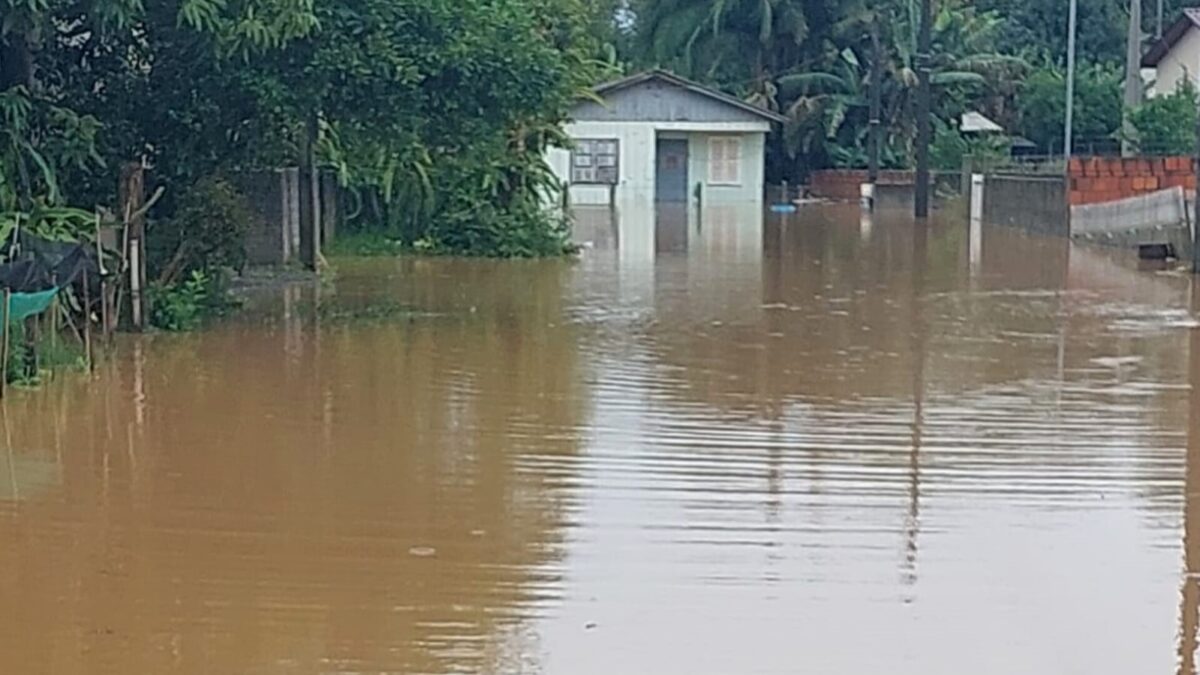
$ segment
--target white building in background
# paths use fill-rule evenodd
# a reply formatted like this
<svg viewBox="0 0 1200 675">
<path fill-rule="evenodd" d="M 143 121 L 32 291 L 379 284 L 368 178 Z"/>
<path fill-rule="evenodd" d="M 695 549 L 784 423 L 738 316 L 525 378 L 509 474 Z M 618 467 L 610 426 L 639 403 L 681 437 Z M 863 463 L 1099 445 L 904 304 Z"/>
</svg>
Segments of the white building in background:
<svg viewBox="0 0 1200 675">
<path fill-rule="evenodd" d="M 666 240 L 684 237 L 704 223 L 698 209 L 735 204 L 751 212 L 762 213 L 765 187 L 765 138 L 774 125 L 785 118 L 711 88 L 656 69 L 595 87 L 594 92 L 602 102 L 588 100 L 577 103 L 566 130 L 574 143 L 573 149 L 551 149 L 547 160 L 567 191 L 567 200 L 573 209 L 596 207 L 615 209 L 615 238 L 621 248 L 662 249 Z"/>
<path fill-rule="evenodd" d="M 1143 69 L 1151 69 L 1153 74 L 1149 92 L 1150 96 L 1169 94 L 1175 91 L 1181 81 L 1189 78 L 1196 85 L 1200 76 L 1200 8 L 1185 8 L 1180 18 L 1164 32 L 1162 40 L 1156 43 L 1144 56 L 1142 62 Z"/>
</svg>

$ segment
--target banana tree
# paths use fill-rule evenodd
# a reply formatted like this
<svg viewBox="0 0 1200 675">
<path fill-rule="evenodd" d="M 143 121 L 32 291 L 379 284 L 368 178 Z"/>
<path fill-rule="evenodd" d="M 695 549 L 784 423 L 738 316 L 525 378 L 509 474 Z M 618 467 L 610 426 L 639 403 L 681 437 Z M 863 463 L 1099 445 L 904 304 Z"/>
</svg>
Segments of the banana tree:
<svg viewBox="0 0 1200 675">
<path fill-rule="evenodd" d="M 885 136 L 882 159 L 885 165 L 907 164 L 915 134 L 913 109 L 918 84 L 916 61 L 917 1 L 906 0 L 891 7 L 862 13 L 842 23 L 846 45 L 839 53 L 836 62 L 824 70 L 785 73 L 776 80 L 776 100 L 789 120 L 784 137 L 790 154 L 806 156 L 809 164 L 857 165 L 864 163 L 867 132 L 867 94 L 871 85 L 869 62 L 873 56 L 866 36 L 869 24 L 877 18 L 885 29 L 884 68 L 881 82 Z M 977 12 L 961 0 L 940 3 L 933 25 L 932 81 L 935 92 L 935 112 L 945 124 L 972 107 L 993 114 L 1002 113 L 1015 92 L 1011 83 L 1027 67 L 1021 59 L 998 53 L 997 38 L 1001 19 L 995 14 Z"/>
</svg>

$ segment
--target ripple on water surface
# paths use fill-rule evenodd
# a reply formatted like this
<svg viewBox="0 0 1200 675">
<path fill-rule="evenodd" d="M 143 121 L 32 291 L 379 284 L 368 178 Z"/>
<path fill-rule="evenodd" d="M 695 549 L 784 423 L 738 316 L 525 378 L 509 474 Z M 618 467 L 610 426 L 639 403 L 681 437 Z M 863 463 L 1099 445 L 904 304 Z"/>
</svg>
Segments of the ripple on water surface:
<svg viewBox="0 0 1200 675">
<path fill-rule="evenodd" d="M 979 264 L 970 264 L 962 225 L 935 221 L 924 236 L 899 219 L 863 227 L 856 211 L 833 208 L 767 223 L 762 243 L 723 235 L 718 217 L 681 252 L 641 261 L 627 252 L 589 250 L 577 261 L 343 260 L 335 286 L 291 287 L 262 297 L 259 312 L 194 336 L 125 337 L 91 382 L 70 375 L 38 391 L 15 393 L 0 408 L 0 673 L 860 673 L 1191 673 L 1200 603 L 1200 515 L 1200 425 L 1191 387 L 1200 380 L 1187 278 L 1141 273 L 1105 252 L 989 229 Z"/>
</svg>

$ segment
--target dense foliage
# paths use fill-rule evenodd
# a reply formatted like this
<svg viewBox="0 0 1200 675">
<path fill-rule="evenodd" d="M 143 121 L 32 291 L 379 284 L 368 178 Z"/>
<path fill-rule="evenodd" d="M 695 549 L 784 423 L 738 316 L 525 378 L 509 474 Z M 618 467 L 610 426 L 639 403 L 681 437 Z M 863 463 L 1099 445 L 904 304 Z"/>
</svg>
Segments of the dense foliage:
<svg viewBox="0 0 1200 675">
<path fill-rule="evenodd" d="M 866 165 L 869 100 L 873 57 L 872 24 L 877 20 L 882 56 L 883 123 L 886 135 L 882 156 L 884 166 L 910 166 L 913 160 L 918 0 L 847 0 L 632 0 L 634 15 L 624 57 L 634 67 L 659 65 L 712 84 L 783 113 L 790 119 L 770 150 L 770 172 L 774 178 L 799 177 L 812 168 Z M 1002 144 L 958 132 L 958 122 L 964 112 L 977 111 L 998 123 L 1012 137 L 1030 140 L 1038 153 L 1061 153 L 1064 115 L 1067 8 L 1066 0 L 934 0 L 933 55 L 935 129 L 934 161 L 947 165 L 962 153 L 1003 151 Z M 1120 144 L 1121 90 L 1129 12 L 1128 0 L 1079 0 L 1079 64 L 1075 136 L 1080 150 L 1112 151 Z M 1142 32 L 1151 36 L 1156 30 L 1155 4 L 1145 3 Z M 1176 19 L 1185 3 L 1181 0 L 1164 1 L 1164 26 Z"/>
<path fill-rule="evenodd" d="M 214 227 L 197 236 L 205 199 L 188 193 L 211 191 L 219 177 L 242 169 L 299 163 L 311 144 L 319 162 L 336 169 L 345 186 L 358 196 L 358 222 L 440 250 L 489 255 L 540 255 L 564 250 L 563 225 L 539 207 L 542 194 L 554 185 L 542 159 L 546 146 L 562 143 L 561 125 L 573 100 L 600 77 L 606 53 L 601 34 L 614 7 L 574 0 L 186 0 L 176 3 L 145 3 L 127 0 L 0 0 L 0 213 L 24 219 L 41 209 L 71 204 L 88 209 L 113 203 L 116 169 L 122 162 L 147 158 L 154 182 L 167 189 L 150 232 L 165 239 L 157 265 L 175 279 L 216 264 L 235 263 L 223 243 L 206 241 Z M 173 263 L 184 241 L 183 264 Z"/>
<path fill-rule="evenodd" d="M 889 0 L 882 3 L 786 0 L 643 0 L 635 5 L 637 14 L 634 62 L 640 65 L 660 64 L 687 76 L 714 83 L 786 115 L 789 120 L 774 149 L 773 174 L 786 176 L 825 166 L 863 165 L 866 161 L 870 65 L 875 53 L 871 33 L 877 23 L 882 57 L 883 119 L 886 132 L 883 155 L 885 165 L 908 165 L 915 136 L 916 52 L 919 9 L 918 0 Z M 950 126 L 963 112 L 973 108 L 1002 118 L 1013 115 L 1009 103 L 1015 84 L 1028 67 L 1023 59 L 1000 50 L 1003 17 L 997 12 L 982 11 L 966 0 L 943 0 L 937 4 L 933 29 L 934 55 L 932 64 L 936 114 Z"/>
<path fill-rule="evenodd" d="M 234 305 L 220 279 L 197 269 L 176 283 L 150 283 L 150 325 L 158 329 L 177 332 L 198 329 L 206 318 L 220 315 Z"/>
<path fill-rule="evenodd" d="M 564 142 L 561 129 L 573 100 L 597 79 L 599 43 L 589 35 L 586 8 L 576 0 L 374 0 L 358 12 L 323 6 L 317 12 L 322 32 L 277 54 L 278 64 L 255 66 L 259 78 L 272 91 L 289 93 L 283 104 L 299 111 L 316 101 L 323 130 L 322 151 L 347 183 L 362 190 L 368 224 L 382 225 L 402 239 L 440 250 L 487 255 L 536 255 L 563 252 L 562 228 L 542 209 L 544 195 L 555 183 L 543 159 L 547 147 Z"/>
<path fill-rule="evenodd" d="M 300 163 L 314 147 L 318 162 L 335 170 L 350 196 L 351 229 L 378 236 L 402 249 L 507 256 L 556 254 L 565 250 L 565 226 L 543 207 L 556 181 L 543 160 L 545 148 L 566 143 L 561 130 L 572 103 L 593 84 L 618 70 L 660 66 L 712 84 L 784 114 L 789 122 L 770 140 L 769 177 L 799 179 L 812 168 L 865 165 L 872 63 L 880 46 L 885 166 L 909 166 L 913 158 L 918 0 L 276 0 L 185 0 L 147 3 L 140 0 L 0 0 L 0 228 L 18 220 L 63 237 L 92 230 L 96 206 L 111 206 L 118 165 L 144 157 L 164 194 L 151 223 L 155 276 L 167 284 L 238 263 L 236 221 L 245 221 L 231 176 L 244 169 Z M 1005 152 L 1005 142 L 963 134 L 957 124 L 963 112 L 979 111 L 1044 152 L 1058 152 L 1062 132 L 1066 14 L 1063 3 L 1046 0 L 936 0 L 933 29 L 934 161 L 948 169 L 965 154 Z M 1119 91 L 1128 5 L 1121 0 L 1080 0 L 1080 60 L 1076 136 L 1082 144 L 1117 143 L 1121 118 Z M 1183 143 L 1174 121 L 1187 102 L 1171 99 L 1134 112 L 1142 145 Z M 1178 16 L 1181 0 L 1167 0 L 1167 22 Z M 1154 30 L 1153 7 L 1147 7 L 1144 30 Z"/>
<path fill-rule="evenodd" d="M 1121 70 L 1114 67 L 1093 64 L 1080 66 L 1076 75 L 1074 135 L 1074 146 L 1085 152 L 1092 149 L 1109 151 L 1116 143 L 1122 120 Z M 1036 70 L 1025 79 L 1019 90 L 1017 100 L 1020 116 L 1019 132 L 1036 145 L 1040 154 L 1055 154 L 1063 151 L 1066 79 L 1065 69 L 1055 66 L 1046 66 Z"/>
<path fill-rule="evenodd" d="M 1150 99 L 1129 115 L 1134 131 L 1134 141 L 1141 153 L 1156 155 L 1192 155 L 1196 150 L 1196 134 L 1197 112 L 1200 101 L 1196 88 L 1190 81 L 1184 81 L 1178 89 L 1170 94 Z"/>
<path fill-rule="evenodd" d="M 1067 0 L 976 0 L 979 9 L 998 12 L 1005 16 L 1002 37 L 1005 44 L 1057 63 L 1064 61 L 1067 50 Z M 1129 0 L 1078 0 L 1078 16 L 1077 55 L 1082 63 L 1121 66 L 1124 61 L 1129 14 Z M 1157 1 L 1146 0 L 1142 6 L 1142 34 L 1153 37 L 1157 31 Z M 1164 29 L 1179 17 L 1183 7 L 1196 6 L 1192 0 L 1164 0 Z"/>
</svg>

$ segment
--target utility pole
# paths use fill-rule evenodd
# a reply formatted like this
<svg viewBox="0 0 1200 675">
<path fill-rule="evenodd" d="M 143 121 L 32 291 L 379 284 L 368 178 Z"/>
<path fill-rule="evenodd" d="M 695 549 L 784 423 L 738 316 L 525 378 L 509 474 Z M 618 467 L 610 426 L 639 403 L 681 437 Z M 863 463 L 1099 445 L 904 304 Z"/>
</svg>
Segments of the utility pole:
<svg viewBox="0 0 1200 675">
<path fill-rule="evenodd" d="M 1140 72 L 1141 64 L 1141 23 L 1142 17 L 1141 4 L 1142 0 L 1130 0 L 1130 16 L 1127 37 L 1126 69 L 1124 87 L 1124 118 L 1121 144 L 1122 156 L 1126 157 L 1134 155 L 1135 148 L 1132 142 L 1135 131 L 1130 121 L 1129 114 L 1142 103 L 1143 85 Z"/>
<path fill-rule="evenodd" d="M 1194 212 L 1191 225 L 1192 235 L 1192 270 L 1194 274 L 1200 274 L 1200 190 L 1197 190 L 1194 197 Z M 1195 132 L 1196 136 L 1196 155 L 1193 165 L 1193 176 L 1200 176 L 1200 115 L 1198 115 Z"/>
<path fill-rule="evenodd" d="M 1073 153 L 1073 125 L 1076 55 L 1077 12 L 1078 8 L 1078 0 L 1070 0 L 1069 7 L 1068 35 L 1067 76 L 1066 110 L 1064 136 L 1064 155 L 1065 165 L 1069 165 L 1069 161 Z"/>
<path fill-rule="evenodd" d="M 919 219 L 927 218 L 929 214 L 930 171 L 929 162 L 929 148 L 931 141 L 931 107 L 932 103 L 931 72 L 931 46 L 932 0 L 921 0 L 920 22 L 917 51 L 915 58 L 919 85 L 917 115 L 916 181 L 914 200 L 914 216 Z"/>
<path fill-rule="evenodd" d="M 872 17 L 871 35 L 872 49 L 871 84 L 869 106 L 870 111 L 869 132 L 869 150 L 868 181 L 873 187 L 877 185 L 879 170 L 882 139 L 881 101 L 882 95 L 882 54 L 878 8 Z"/>
<path fill-rule="evenodd" d="M 1156 32 L 1155 34 L 1156 40 L 1161 40 L 1163 36 L 1164 8 L 1164 0 L 1157 0 L 1156 16 Z"/>
</svg>

